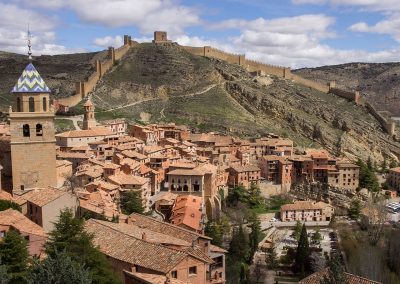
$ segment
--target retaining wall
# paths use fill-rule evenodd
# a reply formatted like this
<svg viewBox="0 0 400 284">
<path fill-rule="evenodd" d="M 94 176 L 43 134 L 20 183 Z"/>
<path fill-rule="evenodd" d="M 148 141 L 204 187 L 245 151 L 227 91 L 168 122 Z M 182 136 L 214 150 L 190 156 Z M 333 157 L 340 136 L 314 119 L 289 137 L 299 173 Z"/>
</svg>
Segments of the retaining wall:
<svg viewBox="0 0 400 284">
<path fill-rule="evenodd" d="M 336 95 L 355 102 L 356 104 L 360 104 L 361 100 L 361 97 L 359 92 L 357 91 L 354 92 L 342 90 L 343 89 L 334 88 L 330 87 L 329 90 L 329 92 Z"/>
<path fill-rule="evenodd" d="M 295 74 L 292 74 L 291 79 L 295 80 L 294 81 L 304 85 L 318 90 L 322 92 L 327 93 L 329 92 L 329 86 L 323 84 L 310 80 L 304 78 Z"/>
</svg>

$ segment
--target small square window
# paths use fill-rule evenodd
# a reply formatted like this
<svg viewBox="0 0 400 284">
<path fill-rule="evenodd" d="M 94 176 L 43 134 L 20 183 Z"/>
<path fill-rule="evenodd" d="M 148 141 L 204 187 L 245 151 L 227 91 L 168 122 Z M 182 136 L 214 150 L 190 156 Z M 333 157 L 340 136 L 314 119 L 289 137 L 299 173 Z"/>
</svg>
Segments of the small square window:
<svg viewBox="0 0 400 284">
<path fill-rule="evenodd" d="M 177 277 L 177 271 L 175 270 L 176 271 L 171 271 L 171 277 L 176 279 Z"/>
<path fill-rule="evenodd" d="M 195 266 L 191 266 L 193 267 L 189 267 L 189 275 L 193 275 L 197 274 L 197 267 Z"/>
</svg>

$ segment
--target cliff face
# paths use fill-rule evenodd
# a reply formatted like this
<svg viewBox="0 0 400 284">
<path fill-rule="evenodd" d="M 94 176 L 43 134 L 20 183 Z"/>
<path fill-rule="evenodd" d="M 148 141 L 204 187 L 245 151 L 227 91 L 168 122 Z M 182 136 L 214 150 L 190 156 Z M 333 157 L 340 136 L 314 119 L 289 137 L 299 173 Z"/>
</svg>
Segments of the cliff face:
<svg viewBox="0 0 400 284">
<path fill-rule="evenodd" d="M 400 117 L 400 98 L 399 94 L 400 88 L 400 63 L 352 63 L 332 66 L 326 66 L 315 68 L 306 68 L 293 71 L 306 78 L 318 81 L 325 84 L 329 81 L 336 81 L 338 86 L 342 88 L 356 89 L 360 89 L 366 99 L 374 104 L 380 110 L 385 110 L 390 112 L 394 115 Z"/>
</svg>

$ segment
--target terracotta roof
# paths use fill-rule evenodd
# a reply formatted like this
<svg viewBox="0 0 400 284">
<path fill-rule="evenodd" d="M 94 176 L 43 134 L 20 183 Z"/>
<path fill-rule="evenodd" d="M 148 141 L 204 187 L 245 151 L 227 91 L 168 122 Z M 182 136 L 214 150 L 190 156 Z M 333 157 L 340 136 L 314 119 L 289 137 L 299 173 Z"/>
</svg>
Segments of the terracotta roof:
<svg viewBox="0 0 400 284">
<path fill-rule="evenodd" d="M 190 230 L 182 228 L 178 226 L 161 221 L 155 219 L 150 217 L 139 214 L 133 213 L 129 216 L 132 223 L 142 227 L 150 230 L 179 238 L 188 242 L 192 242 L 193 240 L 197 240 L 198 238 L 202 238 L 210 240 L 210 238 L 204 235 L 199 234 Z"/>
<path fill-rule="evenodd" d="M 61 152 L 57 153 L 57 155 L 58 158 L 66 159 L 70 158 L 81 159 L 89 159 L 92 155 L 88 153 L 72 152 Z"/>
<path fill-rule="evenodd" d="M 378 282 L 352 274 L 345 272 L 344 273 L 344 277 L 346 280 L 346 284 L 384 284 L 380 282 Z M 314 273 L 305 278 L 300 281 L 299 280 L 299 284 L 320 284 L 321 282 L 327 274 L 328 269 L 324 269 L 324 270 Z"/>
<path fill-rule="evenodd" d="M 140 281 L 140 283 L 147 284 L 163 284 L 168 283 L 173 284 L 185 284 L 186 282 L 181 281 L 177 279 L 169 278 L 167 283 L 167 278 L 167 277 L 163 275 L 154 274 L 131 272 L 124 270 L 125 275 L 129 278 L 133 278 Z"/>
<path fill-rule="evenodd" d="M 395 167 L 397 168 L 391 168 L 390 171 L 398 173 L 400 173 L 400 167 Z"/>
<path fill-rule="evenodd" d="M 191 195 L 182 195 L 177 197 L 174 206 L 172 210 L 171 223 L 179 226 L 179 225 L 183 224 L 197 231 L 201 230 L 202 210 L 201 204 L 202 202 L 202 197 L 199 197 Z"/>
<path fill-rule="evenodd" d="M 42 207 L 51 202 L 57 199 L 65 194 L 69 194 L 67 192 L 63 190 L 59 190 L 51 188 L 45 188 L 47 189 L 33 190 L 22 196 L 25 198 L 30 202 L 40 207 Z"/>
<path fill-rule="evenodd" d="M 123 173 L 120 173 L 120 174 L 109 176 L 108 177 L 108 178 L 110 181 L 120 185 L 142 185 L 148 182 L 148 180 L 147 178 L 139 177 L 140 176 L 127 175 Z"/>
<path fill-rule="evenodd" d="M 20 196 L 14 196 L 7 192 L 0 189 L 0 200 L 6 200 L 14 202 L 18 204 L 19 205 L 24 205 L 22 204 L 26 203 L 26 199 Z"/>
<path fill-rule="evenodd" d="M 256 171 L 260 171 L 260 168 L 254 165 L 248 165 L 244 166 L 238 165 L 232 165 L 231 167 L 234 171 L 239 172 L 243 172 Z"/>
<path fill-rule="evenodd" d="M 296 201 L 295 203 L 291 204 L 286 204 L 281 206 L 281 211 L 294 210 L 308 210 L 319 209 L 323 209 L 330 205 L 326 203 L 322 202 L 308 201 Z"/>
<path fill-rule="evenodd" d="M 98 220 L 90 219 L 85 224 L 85 229 L 94 236 L 93 241 L 94 245 L 99 246 L 100 251 L 110 257 L 135 265 L 163 273 L 167 273 L 175 267 L 188 256 L 187 253 L 169 248 L 158 244 L 154 244 L 131 236 L 104 224 Z"/>
<path fill-rule="evenodd" d="M 224 253 L 228 253 L 228 251 L 222 248 L 212 244 L 210 244 L 210 251 L 213 252 Z"/>
<path fill-rule="evenodd" d="M 135 151 L 127 150 L 123 151 L 122 150 L 121 154 L 127 157 L 135 159 L 142 160 L 147 158 L 147 156 L 142 154 Z"/>
<path fill-rule="evenodd" d="M 106 136 L 113 135 L 113 132 L 107 128 L 103 127 L 96 127 L 95 129 L 83 130 L 73 130 L 61 133 L 56 135 L 56 137 L 72 138 L 87 137 L 102 136 Z"/>
<path fill-rule="evenodd" d="M 43 228 L 38 225 L 30 220 L 20 212 L 16 210 L 10 209 L 6 209 L 8 210 L 0 211 L 0 225 L 10 226 L 17 230 L 21 232 L 27 233 L 39 236 L 46 236 L 45 232 L 44 232 Z"/>
<path fill-rule="evenodd" d="M 167 175 L 178 175 L 195 176 L 203 176 L 204 174 L 204 173 L 197 170 L 189 169 L 175 169 L 177 170 L 173 170 L 167 173 Z"/>
</svg>

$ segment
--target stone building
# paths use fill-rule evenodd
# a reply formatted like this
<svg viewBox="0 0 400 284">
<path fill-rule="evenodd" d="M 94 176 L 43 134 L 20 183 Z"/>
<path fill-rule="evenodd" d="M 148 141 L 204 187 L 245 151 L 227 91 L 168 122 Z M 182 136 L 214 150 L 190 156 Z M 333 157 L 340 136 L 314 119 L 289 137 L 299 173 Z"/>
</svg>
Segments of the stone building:
<svg viewBox="0 0 400 284">
<path fill-rule="evenodd" d="M 286 204 L 281 206 L 280 217 L 283 222 L 304 221 L 331 221 L 334 211 L 333 207 L 328 204 L 323 202 L 305 201 L 297 201 L 292 204 Z"/>
<path fill-rule="evenodd" d="M 387 182 L 390 188 L 395 190 L 400 191 L 400 167 L 398 167 L 390 169 L 387 178 Z"/>
<path fill-rule="evenodd" d="M 93 128 L 97 126 L 97 123 L 95 119 L 94 112 L 95 107 L 94 106 L 89 97 L 88 98 L 84 105 L 84 109 L 85 111 L 83 121 L 83 130 L 88 130 Z"/>
<path fill-rule="evenodd" d="M 155 30 L 154 35 L 153 43 L 169 43 L 172 41 L 167 39 L 167 32 L 163 31 L 156 31 Z"/>
<path fill-rule="evenodd" d="M 27 189 L 54 187 L 57 185 L 56 169 L 56 155 L 54 121 L 54 110 L 50 107 L 49 96 L 51 92 L 32 63 L 28 63 L 17 83 L 12 90 L 14 97 L 14 105 L 10 110 L 11 154 L 12 170 L 13 192 L 20 192 Z"/>
</svg>

